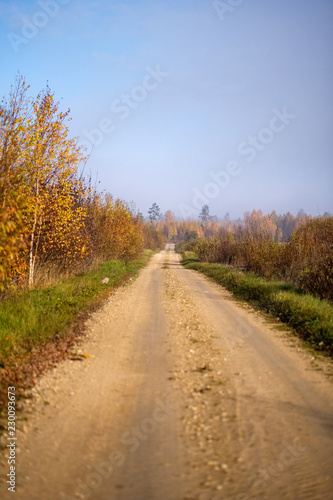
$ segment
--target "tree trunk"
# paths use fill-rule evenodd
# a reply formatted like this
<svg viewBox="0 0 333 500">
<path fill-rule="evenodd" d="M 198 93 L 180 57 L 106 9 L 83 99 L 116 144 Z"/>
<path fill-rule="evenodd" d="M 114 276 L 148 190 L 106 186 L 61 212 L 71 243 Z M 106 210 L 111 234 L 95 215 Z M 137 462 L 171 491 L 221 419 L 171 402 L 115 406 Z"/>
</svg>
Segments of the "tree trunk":
<svg viewBox="0 0 333 500">
<path fill-rule="evenodd" d="M 34 218 L 33 227 L 31 233 L 30 247 L 29 254 L 29 276 L 28 285 L 30 289 L 33 285 L 34 279 L 34 273 L 36 258 L 36 250 L 34 256 L 35 242 L 35 236 L 37 224 L 38 215 L 39 195 L 39 181 L 37 178 L 36 185 L 36 202 Z"/>
</svg>

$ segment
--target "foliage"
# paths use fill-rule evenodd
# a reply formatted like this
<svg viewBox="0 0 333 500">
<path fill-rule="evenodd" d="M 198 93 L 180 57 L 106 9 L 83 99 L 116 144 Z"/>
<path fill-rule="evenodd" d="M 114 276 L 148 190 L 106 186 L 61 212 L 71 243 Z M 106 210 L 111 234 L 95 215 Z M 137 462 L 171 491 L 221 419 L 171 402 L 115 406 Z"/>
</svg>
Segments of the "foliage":
<svg viewBox="0 0 333 500">
<path fill-rule="evenodd" d="M 59 104 L 54 102 L 53 96 L 48 88 L 45 92 L 39 94 L 32 104 L 32 113 L 27 130 L 27 142 L 23 159 L 24 165 L 22 189 L 27 205 L 25 213 L 25 220 L 29 233 L 29 285 L 33 285 L 34 277 L 34 271 L 37 258 L 51 260 L 61 259 L 63 265 L 71 265 L 81 256 L 84 243 L 82 228 L 84 226 L 85 212 L 79 201 L 85 196 L 83 184 L 77 177 L 78 167 L 83 158 L 80 150 L 74 139 L 68 139 L 68 129 L 65 124 L 69 111 L 65 113 L 59 112 Z"/>
<path fill-rule="evenodd" d="M 36 271 L 53 268 L 62 273 L 70 269 L 72 273 L 84 269 L 95 261 L 115 259 L 129 260 L 134 259 L 142 252 L 144 245 L 144 221 L 125 201 L 113 199 L 110 194 L 102 195 L 93 191 L 79 174 L 80 165 L 87 161 L 75 138 L 70 138 L 68 129 L 69 111 L 62 112 L 49 88 L 32 98 L 27 95 L 28 87 L 22 77 L 18 77 L 15 84 L 11 89 L 8 101 L 3 100 L 0 109 L 0 290 L 8 292 L 8 287 L 20 285 L 33 287 L 36 282 Z"/>
<path fill-rule="evenodd" d="M 118 199 L 114 200 L 110 194 L 101 195 L 94 191 L 87 202 L 87 226 L 90 237 L 90 252 L 92 257 L 101 261 L 111 259 L 118 259 L 129 260 L 137 257 L 143 249 L 144 239 L 142 222 L 139 216 L 132 212 L 128 205 L 123 201 Z"/>
<path fill-rule="evenodd" d="M 290 274 L 293 281 L 304 290 L 315 294 L 319 297 L 328 299 L 333 301 L 333 216 L 319 219 L 309 220 L 295 232 L 291 240 L 288 250 L 291 269 Z"/>
<path fill-rule="evenodd" d="M 23 211 L 25 207 L 25 201 L 20 189 L 23 165 L 20 146 L 25 137 L 25 123 L 27 119 L 28 107 L 25 101 L 26 86 L 24 82 L 18 81 L 16 89 L 12 91 L 9 103 L 3 101 L 0 108 L 0 290 L 3 290 L 10 275 L 12 267 L 15 265 L 18 276 L 23 270 L 24 266 L 17 263 L 19 252 L 24 246 L 24 238 L 26 231 L 23 219 Z"/>
<path fill-rule="evenodd" d="M 274 213 L 265 216 L 262 212 L 254 211 L 250 214 L 245 214 L 244 221 L 242 225 L 230 225 L 219 228 L 219 235 L 207 238 L 193 239 L 181 247 L 180 251 L 194 251 L 201 261 L 212 263 L 222 263 L 255 273 L 266 278 L 280 279 L 290 281 L 303 290 L 311 293 L 323 299 L 333 300 L 333 217 L 325 217 L 312 219 L 302 213 L 296 218 L 295 229 L 289 242 L 282 241 L 281 219 Z"/>
<path fill-rule="evenodd" d="M 164 234 L 158 229 L 150 224 L 145 224 L 143 227 L 144 243 L 144 247 L 147 249 L 155 250 L 163 248 L 166 242 L 166 238 Z"/>
</svg>

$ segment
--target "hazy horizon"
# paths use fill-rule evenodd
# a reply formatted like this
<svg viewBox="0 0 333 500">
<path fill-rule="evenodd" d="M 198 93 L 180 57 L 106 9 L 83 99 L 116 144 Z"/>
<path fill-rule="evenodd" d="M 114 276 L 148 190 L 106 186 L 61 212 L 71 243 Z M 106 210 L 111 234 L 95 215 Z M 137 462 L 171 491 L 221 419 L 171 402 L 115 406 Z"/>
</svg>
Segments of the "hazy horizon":
<svg viewBox="0 0 333 500">
<path fill-rule="evenodd" d="M 197 217 L 202 204 L 209 204 L 211 214 L 221 218 L 228 212 L 233 220 L 254 209 L 269 212 L 297 214 L 300 209 L 315 216 L 333 212 L 332 134 L 333 118 L 332 82 L 333 4 L 327 0 L 286 2 L 185 0 L 181 2 L 82 0 L 0 1 L 2 71 L 0 77 L 1 96 L 7 96 L 18 72 L 23 74 L 34 96 L 48 84 L 63 109 L 71 108 L 70 132 L 72 136 L 78 136 L 90 155 L 85 174 L 99 181 L 98 188 L 134 204 L 145 215 L 155 201 L 164 212 L 170 209 L 179 217 Z"/>
</svg>

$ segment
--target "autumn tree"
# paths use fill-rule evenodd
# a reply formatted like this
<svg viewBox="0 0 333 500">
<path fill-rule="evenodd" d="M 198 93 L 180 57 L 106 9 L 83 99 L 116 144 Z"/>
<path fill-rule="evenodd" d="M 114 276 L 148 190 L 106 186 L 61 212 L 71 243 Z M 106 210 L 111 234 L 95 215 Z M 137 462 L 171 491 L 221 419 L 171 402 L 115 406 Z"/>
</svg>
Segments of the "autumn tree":
<svg viewBox="0 0 333 500">
<path fill-rule="evenodd" d="M 112 196 L 108 193 L 104 195 L 94 192 L 90 197 L 87 207 L 87 221 L 86 223 L 90 237 L 93 258 L 100 261 L 114 259 L 130 260 L 139 255 L 143 248 L 144 239 L 143 228 L 143 222 L 138 214 L 133 211 L 126 202 L 118 199 L 114 200 Z"/>
<path fill-rule="evenodd" d="M 5 284 L 10 278 L 14 265 L 17 272 L 22 271 L 22 264 L 18 266 L 17 261 L 20 250 L 24 247 L 25 224 L 23 218 L 25 203 L 21 188 L 24 163 L 23 159 L 26 137 L 26 125 L 29 114 L 29 105 L 26 101 L 26 92 L 28 88 L 22 78 L 18 77 L 16 81 L 16 85 L 12 87 L 9 100 L 3 99 L 0 108 L 0 289 L 4 288 Z"/>
<path fill-rule="evenodd" d="M 6 243 L 0 242 L 3 261 L 1 272 L 8 274 L 8 266 L 13 274 L 26 266 L 29 277 L 29 285 L 33 286 L 36 260 L 59 260 L 72 264 L 82 253 L 83 239 L 81 233 L 85 217 L 82 201 L 85 191 L 82 181 L 78 177 L 78 167 L 83 157 L 75 139 L 69 139 L 67 125 L 69 110 L 64 113 L 59 111 L 59 107 L 48 87 L 33 100 L 27 96 L 28 87 L 22 77 L 18 77 L 15 85 L 11 90 L 9 100 L 2 105 L 0 165 L 1 227 Z"/>
<path fill-rule="evenodd" d="M 53 260 L 60 256 L 62 261 L 67 260 L 68 264 L 72 264 L 77 256 L 81 254 L 82 247 L 84 243 L 80 232 L 84 224 L 85 212 L 78 202 L 78 198 L 84 196 L 84 189 L 82 183 L 78 178 L 78 167 L 83 158 L 80 148 L 75 139 L 68 138 L 68 128 L 69 110 L 64 113 L 59 110 L 59 103 L 54 102 L 54 97 L 48 86 L 45 91 L 41 92 L 32 103 L 32 112 L 25 126 L 26 139 L 23 151 L 24 170 L 23 175 L 22 189 L 26 202 L 25 219 L 29 234 L 29 285 L 33 285 L 36 260 L 41 254 L 46 258 L 52 256 Z"/>
<path fill-rule="evenodd" d="M 175 214 L 170 210 L 169 210 L 165 212 L 164 217 L 160 224 L 159 225 L 163 233 L 166 237 L 166 238 L 170 240 L 176 238 L 178 233 L 177 227 L 177 223 L 175 219 Z"/>
<path fill-rule="evenodd" d="M 287 212 L 287 213 L 279 217 L 278 224 L 281 229 L 282 233 L 282 237 L 284 241 L 288 241 L 291 239 L 292 235 L 295 230 L 297 226 L 297 219 L 289 212 Z"/>
</svg>

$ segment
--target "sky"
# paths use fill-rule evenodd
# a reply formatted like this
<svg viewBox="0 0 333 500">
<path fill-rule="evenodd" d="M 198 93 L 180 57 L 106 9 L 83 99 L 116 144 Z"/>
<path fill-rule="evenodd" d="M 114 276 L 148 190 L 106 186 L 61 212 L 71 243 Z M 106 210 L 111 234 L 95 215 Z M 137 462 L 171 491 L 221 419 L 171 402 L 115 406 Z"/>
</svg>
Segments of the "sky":
<svg viewBox="0 0 333 500">
<path fill-rule="evenodd" d="M 70 135 L 77 137 L 89 156 L 85 171 L 99 190 L 133 203 L 145 215 L 155 201 L 163 212 L 171 210 L 179 217 L 197 217 L 203 204 L 208 204 L 212 215 L 223 217 L 228 211 L 233 220 L 254 209 L 297 214 L 300 208 L 315 216 L 333 211 L 333 95 L 333 2 L 329 0 L 213 0 L 95 0 L 0 0 L 0 97 L 8 95 L 17 74 L 23 75 L 30 86 L 29 92 L 34 96 L 49 84 L 63 110 L 71 109 Z"/>
</svg>

